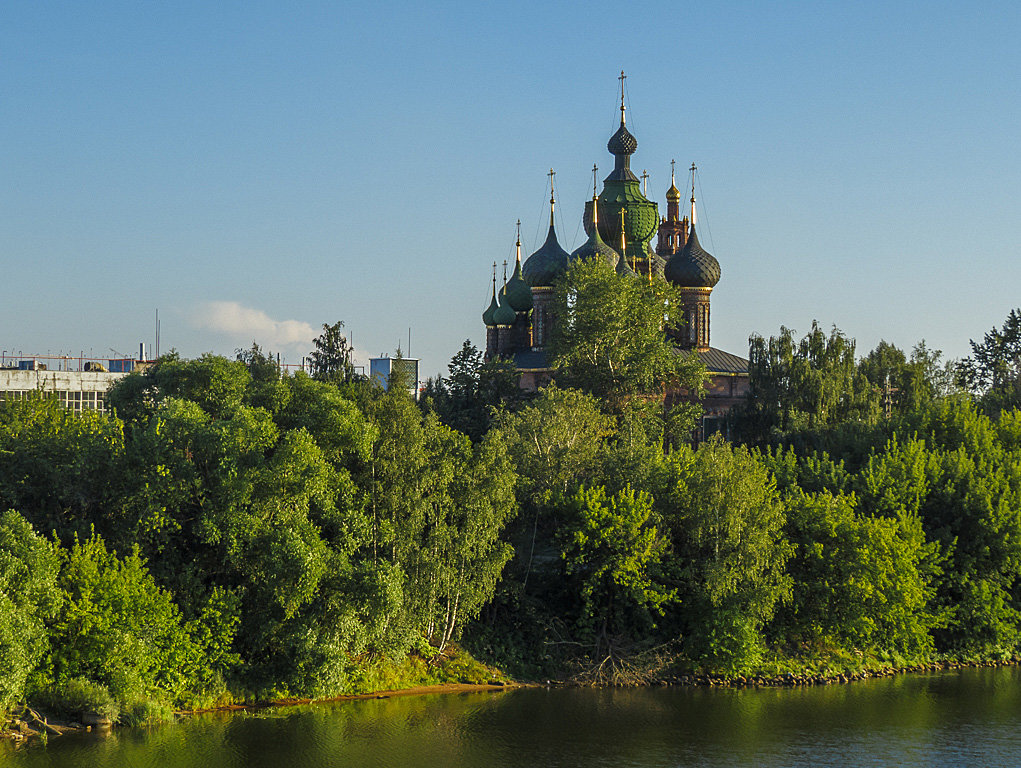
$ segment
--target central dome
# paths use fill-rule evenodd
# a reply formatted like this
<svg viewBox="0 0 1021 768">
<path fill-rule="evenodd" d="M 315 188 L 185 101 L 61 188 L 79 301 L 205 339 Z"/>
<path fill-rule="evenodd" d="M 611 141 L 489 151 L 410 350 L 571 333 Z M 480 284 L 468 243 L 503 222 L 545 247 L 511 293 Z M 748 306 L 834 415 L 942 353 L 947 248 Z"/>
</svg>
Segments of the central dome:
<svg viewBox="0 0 1021 768">
<path fill-rule="evenodd" d="M 617 156 L 634 154 L 637 149 L 638 143 L 636 138 L 628 130 L 625 124 L 622 122 L 619 128 L 608 141 L 607 148 L 611 154 Z"/>
</svg>

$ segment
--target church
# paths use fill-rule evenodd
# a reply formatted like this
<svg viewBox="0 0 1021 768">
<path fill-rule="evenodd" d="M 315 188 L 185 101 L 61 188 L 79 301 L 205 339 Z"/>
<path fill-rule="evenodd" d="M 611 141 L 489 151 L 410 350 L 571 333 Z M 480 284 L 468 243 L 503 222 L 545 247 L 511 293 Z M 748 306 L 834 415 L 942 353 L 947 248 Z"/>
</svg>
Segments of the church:
<svg viewBox="0 0 1021 768">
<path fill-rule="evenodd" d="M 697 236 L 693 164 L 690 206 L 681 216 L 681 195 L 671 171 L 671 185 L 666 193 L 666 215 L 660 216 L 657 203 L 648 199 L 637 176 L 630 170 L 631 156 L 637 151 L 638 141 L 628 129 L 621 72 L 620 125 L 606 145 L 615 162 L 612 172 L 604 179 L 602 191 L 584 204 L 583 223 L 588 239 L 570 254 L 558 242 L 553 216 L 555 201 L 551 187 L 549 232 L 543 245 L 522 263 L 519 231 L 516 262 L 511 276 L 498 291 L 494 264 L 492 299 L 482 316 L 487 331 L 486 360 L 496 357 L 511 359 L 521 374 L 520 387 L 534 391 L 551 378 L 553 373 L 547 362 L 548 345 L 556 319 L 552 309 L 554 283 L 573 260 L 604 258 L 620 275 L 632 279 L 665 279 L 679 289 L 684 301 L 682 326 L 668 331 L 679 353 L 698 355 L 709 373 L 706 390 L 702 393 L 703 417 L 698 439 L 720 431 L 726 433 L 726 415 L 748 392 L 748 359 L 710 346 L 710 295 L 722 276 L 719 261 L 702 247 Z M 667 404 L 695 400 L 699 394 L 681 390 L 667 393 Z M 650 242 L 656 236 L 656 248 Z"/>
</svg>

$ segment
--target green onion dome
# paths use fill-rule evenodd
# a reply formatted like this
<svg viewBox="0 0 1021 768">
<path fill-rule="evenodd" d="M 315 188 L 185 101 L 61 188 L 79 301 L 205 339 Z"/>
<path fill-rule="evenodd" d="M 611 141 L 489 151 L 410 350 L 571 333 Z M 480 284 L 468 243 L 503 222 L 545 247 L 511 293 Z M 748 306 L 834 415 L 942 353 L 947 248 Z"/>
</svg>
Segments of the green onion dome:
<svg viewBox="0 0 1021 768">
<path fill-rule="evenodd" d="M 552 221 L 551 222 L 547 238 L 543 245 L 525 261 L 522 271 L 524 282 L 533 287 L 551 286 L 555 281 L 567 268 L 571 256 L 559 245 Z"/>
<path fill-rule="evenodd" d="M 677 287 L 712 288 L 718 283 L 721 277 L 721 269 L 718 260 L 700 246 L 693 223 L 686 244 L 680 251 L 672 255 L 667 262 L 664 272 L 665 278 Z"/>
<path fill-rule="evenodd" d="M 507 298 L 507 302 L 514 311 L 519 312 L 525 312 L 531 310 L 533 305 L 531 291 L 529 286 L 522 277 L 522 265 L 518 257 L 513 274 L 506 284 L 504 288 Z"/>
<path fill-rule="evenodd" d="M 514 310 L 507 301 L 506 286 L 500 291 L 499 301 L 499 305 L 493 315 L 494 325 L 500 325 L 509 326 L 514 324 L 516 320 L 516 314 Z"/>
<path fill-rule="evenodd" d="M 494 326 L 496 323 L 494 316 L 499 307 L 497 300 L 494 283 L 493 293 L 490 305 L 483 313 L 482 316 L 483 321 L 486 326 Z"/>
</svg>

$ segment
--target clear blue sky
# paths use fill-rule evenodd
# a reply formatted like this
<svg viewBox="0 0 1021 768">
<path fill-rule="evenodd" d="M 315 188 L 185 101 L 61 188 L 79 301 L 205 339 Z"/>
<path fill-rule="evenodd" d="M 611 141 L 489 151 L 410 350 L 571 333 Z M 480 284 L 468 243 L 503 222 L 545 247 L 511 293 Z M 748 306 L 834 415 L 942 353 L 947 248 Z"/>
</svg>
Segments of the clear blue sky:
<svg viewBox="0 0 1021 768">
<path fill-rule="evenodd" d="M 749 333 L 770 335 L 784 325 L 804 333 L 813 319 L 842 328 L 865 353 L 882 338 L 909 349 L 919 339 L 955 358 L 1021 303 L 1019 254 L 1021 6 L 1015 3 L 361 3 L 31 3 L 7 3 L 0 26 L 0 296 L 0 348 L 34 353 L 133 351 L 153 338 L 153 310 L 161 311 L 163 351 L 230 353 L 254 340 L 296 363 L 323 322 L 346 321 L 361 360 L 406 345 L 408 327 L 425 375 L 440 372 L 467 336 L 482 347 L 491 262 L 513 258 L 514 222 L 520 217 L 526 257 L 545 234 L 547 169 L 557 169 L 558 231 L 568 249 L 582 242 L 580 219 L 595 162 L 605 176 L 613 162 L 604 145 L 617 124 L 617 73 L 626 69 L 630 127 L 640 142 L 632 167 L 650 172 L 650 195 L 663 209 L 671 159 L 700 168 L 700 238 L 724 268 L 713 298 L 712 344 L 745 355 Z"/>
</svg>

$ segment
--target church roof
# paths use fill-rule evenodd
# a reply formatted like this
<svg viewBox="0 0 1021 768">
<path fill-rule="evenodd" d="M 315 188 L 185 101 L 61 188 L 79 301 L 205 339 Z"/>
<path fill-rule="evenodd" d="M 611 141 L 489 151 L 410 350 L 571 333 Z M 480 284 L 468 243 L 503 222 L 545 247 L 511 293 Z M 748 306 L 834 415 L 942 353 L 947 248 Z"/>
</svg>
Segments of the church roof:
<svg viewBox="0 0 1021 768">
<path fill-rule="evenodd" d="M 616 266 L 620 257 L 617 251 L 605 243 L 599 233 L 598 220 L 598 199 L 594 196 L 591 204 L 592 206 L 593 223 L 589 237 L 584 243 L 571 253 L 571 260 L 587 260 L 593 258 L 600 258 L 604 260 L 612 267 Z M 595 165 L 593 169 L 594 175 L 596 170 Z"/>
<path fill-rule="evenodd" d="M 696 352 L 710 374 L 749 375 L 749 360 L 719 349 L 710 347 Z"/>
<path fill-rule="evenodd" d="M 548 370 L 549 366 L 545 350 L 522 350 L 514 353 L 514 366 L 520 370 Z"/>
</svg>

